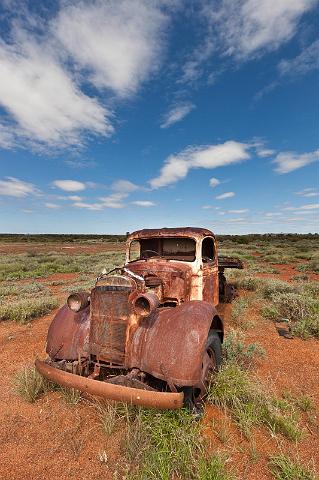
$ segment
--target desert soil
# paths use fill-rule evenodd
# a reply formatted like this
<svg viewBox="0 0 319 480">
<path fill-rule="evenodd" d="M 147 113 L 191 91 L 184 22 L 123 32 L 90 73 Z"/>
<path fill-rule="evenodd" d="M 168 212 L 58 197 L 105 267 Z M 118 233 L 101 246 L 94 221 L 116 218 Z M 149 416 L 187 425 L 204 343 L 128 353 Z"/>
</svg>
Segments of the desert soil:
<svg viewBox="0 0 319 480">
<path fill-rule="evenodd" d="M 13 377 L 25 364 L 33 364 L 35 357 L 45 357 L 44 347 L 47 330 L 54 312 L 27 325 L 18 325 L 10 321 L 0 323 L 0 362 L 2 369 L 0 380 L 0 478 L 4 480 L 34 480 L 111 479 L 121 458 L 119 432 L 108 438 L 101 430 L 95 410 L 88 400 L 74 406 L 66 405 L 59 392 L 49 393 L 32 404 L 28 404 L 15 393 L 13 387 Z M 272 436 L 263 428 L 256 429 L 250 442 L 242 436 L 226 413 L 208 405 L 204 418 L 205 432 L 212 452 L 218 450 L 229 452 L 231 464 L 239 478 L 250 480 L 273 479 L 266 467 L 269 455 L 283 450 L 299 457 L 304 464 L 313 459 L 319 471 L 319 426 L 315 415 L 310 426 L 304 422 L 306 433 L 305 439 L 296 444 L 279 436 Z M 257 312 L 251 312 L 253 324 L 246 333 L 248 342 L 259 342 L 266 351 L 266 356 L 258 362 L 255 372 L 259 379 L 278 395 L 288 389 L 293 395 L 306 394 L 312 398 L 319 412 L 319 342 L 315 340 L 287 339 L 279 335 L 275 325 L 269 321 L 262 320 Z M 92 252 L 92 246 L 79 245 L 69 248 L 64 245 L 0 245 L 0 253 L 21 253 L 29 250 L 46 251 L 69 251 L 73 253 Z M 288 280 L 298 273 L 292 266 L 277 266 L 281 273 L 273 277 Z M 118 244 L 94 245 L 95 253 L 120 248 Z M 231 326 L 230 316 L 231 304 L 223 307 L 226 330 Z M 57 280 L 71 280 L 77 276 L 56 274 L 46 278 Z M 52 287 L 63 303 L 66 294 L 60 291 L 60 287 Z M 101 463 L 97 455 L 105 450 L 108 461 Z M 218 433 L 222 427 L 227 433 L 227 439 L 222 442 Z"/>
</svg>

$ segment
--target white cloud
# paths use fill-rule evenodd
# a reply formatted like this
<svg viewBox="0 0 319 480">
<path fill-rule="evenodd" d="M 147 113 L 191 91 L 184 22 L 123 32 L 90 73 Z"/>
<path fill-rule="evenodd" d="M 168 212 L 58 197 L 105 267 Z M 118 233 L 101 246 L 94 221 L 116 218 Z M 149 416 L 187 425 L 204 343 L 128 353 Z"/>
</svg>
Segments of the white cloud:
<svg viewBox="0 0 319 480">
<path fill-rule="evenodd" d="M 142 81 L 144 81 L 159 63 L 163 38 L 163 31 L 168 18 L 161 12 L 158 2 L 150 2 L 146 0 L 110 0 L 106 2 L 101 0 L 93 2 L 78 2 L 61 10 L 53 26 L 55 34 L 67 51 L 80 67 L 88 71 L 90 81 L 98 88 L 108 88 L 120 96 L 127 96 L 135 92 Z"/>
<path fill-rule="evenodd" d="M 283 152 L 278 154 L 275 158 L 274 162 L 276 165 L 275 171 L 281 174 L 289 173 L 290 172 L 303 167 L 312 163 L 319 160 L 319 149 L 310 153 L 298 154 L 294 152 Z"/>
<path fill-rule="evenodd" d="M 139 200 L 131 202 L 134 206 L 135 205 L 141 207 L 152 207 L 156 205 L 155 203 L 151 201 L 146 201 Z"/>
<path fill-rule="evenodd" d="M 56 180 L 52 182 L 53 183 L 51 184 L 60 189 L 69 192 L 83 191 L 86 187 L 85 183 L 74 180 Z"/>
<path fill-rule="evenodd" d="M 295 192 L 296 195 L 304 197 L 314 197 L 319 196 L 319 191 L 314 188 L 306 188 L 298 192 Z"/>
<path fill-rule="evenodd" d="M 158 177 L 151 179 L 150 184 L 152 188 L 160 188 L 174 183 L 186 177 L 190 169 L 203 168 L 208 169 L 212 169 L 225 166 L 243 161 L 250 158 L 249 149 L 250 145 L 234 141 L 228 141 L 222 144 L 203 146 L 192 146 L 187 148 L 178 154 L 169 156 L 166 160 L 162 168 Z"/>
<path fill-rule="evenodd" d="M 238 217 L 234 218 L 229 218 L 224 221 L 232 223 L 238 223 L 236 222 L 240 223 L 244 222 L 246 223 L 247 221 L 248 220 L 242 217 Z"/>
<path fill-rule="evenodd" d="M 217 200 L 221 200 L 233 197 L 235 196 L 235 193 L 233 192 L 226 192 L 222 194 L 215 197 Z"/>
<path fill-rule="evenodd" d="M 163 121 L 161 125 L 161 128 L 167 128 L 185 118 L 195 107 L 195 105 L 191 103 L 183 103 L 178 105 L 177 105 L 170 109 L 165 115 L 163 119 Z"/>
<path fill-rule="evenodd" d="M 256 152 L 259 157 L 264 158 L 269 157 L 275 154 L 275 150 L 274 150 L 267 148 L 259 146 L 256 147 Z"/>
<path fill-rule="evenodd" d="M 82 93 L 72 79 L 70 75 L 61 65 L 50 48 L 42 42 L 37 43 L 35 39 L 31 39 L 21 31 L 14 45 L 0 41 L 0 104 L 10 116 L 12 121 L 10 136 L 2 125 L 2 143 L 8 147 L 24 140 L 29 142 L 62 147 L 81 144 L 81 133 L 86 130 L 96 134 L 107 135 L 112 133 L 113 128 L 109 122 L 109 112 L 94 99 Z"/>
<path fill-rule="evenodd" d="M 113 191 L 125 193 L 130 193 L 139 189 L 139 187 L 130 181 L 121 179 L 113 183 L 111 187 Z"/>
<path fill-rule="evenodd" d="M 220 47 L 221 47 L 226 55 L 234 56 L 238 59 L 245 59 L 250 58 L 262 53 L 275 50 L 288 41 L 295 35 L 302 15 L 313 8 L 318 0 L 222 0 L 219 8 L 216 8 L 216 2 L 208 2 L 204 12 L 206 16 L 210 19 L 212 34 L 217 34 Z"/>
<path fill-rule="evenodd" d="M 216 179 L 218 178 L 212 177 L 209 181 L 209 185 L 213 188 L 214 188 L 220 184 L 221 183 L 220 180 Z"/>
<path fill-rule="evenodd" d="M 45 203 L 45 207 L 51 209 L 56 209 L 60 208 L 60 205 L 59 205 L 52 203 Z"/>
<path fill-rule="evenodd" d="M 249 211 L 248 209 L 236 209 L 238 210 L 234 209 L 236 210 L 228 210 L 227 214 L 228 213 L 233 214 L 241 214 L 245 213 Z"/>
<path fill-rule="evenodd" d="M 310 210 L 319 209 L 319 204 L 306 204 L 308 205 L 304 205 L 298 208 L 297 210 Z"/>
<path fill-rule="evenodd" d="M 18 198 L 22 198 L 31 195 L 37 195 L 39 192 L 37 188 L 32 184 L 18 179 L 14 177 L 6 177 L 6 180 L 0 180 L 0 195 L 6 196 L 10 196 Z"/>
<path fill-rule="evenodd" d="M 280 216 L 283 214 L 279 212 L 268 212 L 264 215 L 267 217 L 271 218 L 276 216 Z"/>
<path fill-rule="evenodd" d="M 82 201 L 82 197 L 76 195 L 72 195 L 65 198 L 75 202 L 80 202 Z"/>
<path fill-rule="evenodd" d="M 165 43 L 165 28 L 169 18 L 163 11 L 166 6 L 158 2 L 149 2 L 145 0 L 97 0 L 90 2 L 59 2 L 59 11 L 45 22 L 28 11 L 12 22 L 12 27 L 0 43 L 0 104 L 8 116 L 5 123 L 0 124 L 0 146 L 7 148 L 26 146 L 40 149 L 46 147 L 62 148 L 71 146 L 82 147 L 88 134 L 108 136 L 113 133 L 113 113 L 106 107 L 106 103 L 114 102 L 111 96 L 124 97 L 135 94 L 139 87 L 160 64 L 162 49 Z M 108 88 L 109 92 L 98 99 L 84 92 L 82 86 L 90 84 L 98 90 Z M 85 162 L 81 162 L 81 167 L 89 166 Z"/>
<path fill-rule="evenodd" d="M 101 206 L 105 208 L 110 208 L 119 209 L 124 207 L 123 200 L 128 197 L 128 193 L 124 193 L 118 192 L 109 195 L 105 197 L 101 197 L 100 199 L 101 203 Z"/>
<path fill-rule="evenodd" d="M 279 73 L 283 76 L 288 75 L 294 76 L 307 74 L 311 71 L 319 68 L 319 40 L 317 40 L 305 48 L 299 55 L 292 59 L 288 60 L 281 60 L 278 66 Z"/>
<path fill-rule="evenodd" d="M 101 204 L 97 203 L 90 204 L 82 202 L 75 202 L 73 205 L 74 207 L 79 208 L 86 209 L 94 211 L 102 210 L 103 206 Z"/>
</svg>

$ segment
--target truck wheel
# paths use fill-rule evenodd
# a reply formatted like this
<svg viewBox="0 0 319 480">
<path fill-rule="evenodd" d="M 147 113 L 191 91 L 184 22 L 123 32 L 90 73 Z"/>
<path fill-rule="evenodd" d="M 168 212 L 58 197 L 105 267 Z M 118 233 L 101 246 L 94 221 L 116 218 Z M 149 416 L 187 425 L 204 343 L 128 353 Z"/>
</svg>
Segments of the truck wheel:
<svg viewBox="0 0 319 480">
<path fill-rule="evenodd" d="M 189 387 L 183 387 L 184 397 L 184 406 L 195 414 L 200 416 L 203 411 L 203 404 L 211 378 L 220 368 L 222 361 L 222 352 L 220 336 L 218 334 L 216 330 L 211 330 L 208 335 L 205 349 L 202 361 L 201 381 L 196 385 Z"/>
</svg>

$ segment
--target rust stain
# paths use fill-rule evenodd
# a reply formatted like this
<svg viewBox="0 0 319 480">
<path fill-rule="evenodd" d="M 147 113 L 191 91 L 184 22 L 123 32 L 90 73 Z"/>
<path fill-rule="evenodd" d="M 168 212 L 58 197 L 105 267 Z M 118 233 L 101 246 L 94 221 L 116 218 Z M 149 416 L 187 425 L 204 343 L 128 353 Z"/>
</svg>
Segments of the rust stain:
<svg viewBox="0 0 319 480">
<path fill-rule="evenodd" d="M 206 345 L 209 333 L 213 328 L 222 342 L 223 335 L 223 322 L 216 309 L 218 302 L 231 300 L 232 291 L 224 276 L 224 268 L 242 268 L 238 260 L 223 257 L 219 266 L 216 240 L 213 233 L 206 229 L 186 227 L 140 230 L 128 235 L 125 265 L 99 277 L 91 292 L 80 292 L 69 297 L 67 303 L 54 318 L 48 332 L 47 351 L 49 357 L 45 363 L 37 362 L 37 367 L 42 374 L 64 384 L 116 400 L 120 399 L 147 406 L 157 406 L 161 408 L 176 408 L 182 406 L 183 388 L 194 387 L 203 381 Z M 138 258 L 131 258 L 133 243 L 137 244 Z"/>
</svg>

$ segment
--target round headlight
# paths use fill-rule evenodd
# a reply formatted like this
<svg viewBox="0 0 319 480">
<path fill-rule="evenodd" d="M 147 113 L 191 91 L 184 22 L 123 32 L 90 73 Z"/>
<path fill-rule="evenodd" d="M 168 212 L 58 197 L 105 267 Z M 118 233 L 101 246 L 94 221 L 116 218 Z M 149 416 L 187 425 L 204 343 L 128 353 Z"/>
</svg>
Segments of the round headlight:
<svg viewBox="0 0 319 480">
<path fill-rule="evenodd" d="M 159 304 L 159 300 L 157 296 L 155 294 L 151 293 L 145 293 L 137 296 L 133 301 L 133 308 L 136 314 L 140 316 L 145 317 L 149 316 L 158 306 Z"/>
<path fill-rule="evenodd" d="M 69 296 L 67 300 L 67 304 L 70 309 L 75 312 L 78 312 L 88 306 L 90 301 L 90 297 L 88 292 L 77 292 L 79 293 L 74 293 Z"/>
</svg>

